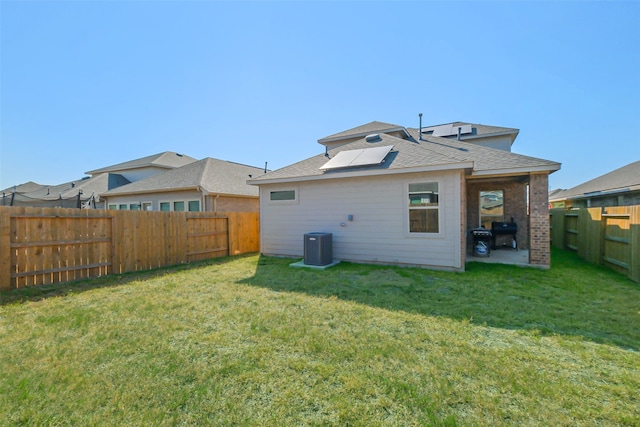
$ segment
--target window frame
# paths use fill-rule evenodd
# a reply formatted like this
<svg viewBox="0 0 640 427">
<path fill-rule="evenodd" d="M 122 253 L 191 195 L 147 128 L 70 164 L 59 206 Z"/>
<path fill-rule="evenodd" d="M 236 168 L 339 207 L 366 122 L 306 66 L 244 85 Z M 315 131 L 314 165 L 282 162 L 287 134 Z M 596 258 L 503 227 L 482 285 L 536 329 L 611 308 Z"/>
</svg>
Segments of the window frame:
<svg viewBox="0 0 640 427">
<path fill-rule="evenodd" d="M 404 188 L 404 196 L 403 201 L 404 205 L 405 231 L 405 235 L 411 237 L 441 237 L 443 234 L 443 219 L 442 212 L 443 208 L 442 201 L 442 182 L 440 179 L 432 178 L 424 178 L 422 179 L 416 179 L 406 182 Z M 412 207 L 410 204 L 410 194 L 421 193 L 418 191 L 410 191 L 410 186 L 417 184 L 437 184 L 437 193 L 438 199 L 437 206 L 416 206 Z M 437 210 L 438 231 L 434 232 L 426 231 L 411 231 L 411 219 L 410 215 L 412 210 Z"/>
<path fill-rule="evenodd" d="M 286 204 L 298 204 L 299 200 L 299 191 L 298 187 L 283 187 L 285 188 L 268 189 L 266 190 L 267 194 L 267 199 L 269 204 L 281 205 Z M 281 192 L 293 192 L 294 197 L 291 199 L 276 200 L 272 199 L 272 193 L 279 193 Z"/>
<path fill-rule="evenodd" d="M 187 200 L 186 203 L 185 208 L 186 206 L 186 212 L 201 212 L 201 201 L 196 199 L 192 199 L 194 200 Z M 193 202 L 198 203 L 198 210 L 191 210 L 191 203 L 195 203 Z"/>
<path fill-rule="evenodd" d="M 478 199 L 479 203 L 478 208 L 478 227 L 483 227 L 483 217 L 489 218 L 488 222 L 489 226 L 488 229 L 491 229 L 491 222 L 505 222 L 505 214 L 504 216 L 505 208 L 504 202 L 505 198 L 505 189 L 495 189 L 491 190 L 480 190 L 478 193 Z M 486 193 L 486 197 L 491 194 L 501 192 L 502 203 L 501 208 L 502 212 L 501 215 L 491 215 L 483 214 L 483 209 L 484 205 L 482 200 L 483 198 L 483 193 Z"/>
</svg>

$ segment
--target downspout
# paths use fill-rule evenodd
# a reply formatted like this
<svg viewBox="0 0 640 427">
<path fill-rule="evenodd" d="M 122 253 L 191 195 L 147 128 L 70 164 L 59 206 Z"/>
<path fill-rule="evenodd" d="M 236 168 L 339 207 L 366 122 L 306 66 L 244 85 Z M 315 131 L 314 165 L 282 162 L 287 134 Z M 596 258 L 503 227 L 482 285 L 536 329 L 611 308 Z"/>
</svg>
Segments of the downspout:
<svg viewBox="0 0 640 427">
<path fill-rule="evenodd" d="M 206 206 L 206 196 L 208 192 L 202 187 L 199 184 L 196 189 L 202 193 L 201 199 L 201 203 L 202 209 L 201 207 L 201 212 L 203 212 L 207 211 Z"/>
</svg>

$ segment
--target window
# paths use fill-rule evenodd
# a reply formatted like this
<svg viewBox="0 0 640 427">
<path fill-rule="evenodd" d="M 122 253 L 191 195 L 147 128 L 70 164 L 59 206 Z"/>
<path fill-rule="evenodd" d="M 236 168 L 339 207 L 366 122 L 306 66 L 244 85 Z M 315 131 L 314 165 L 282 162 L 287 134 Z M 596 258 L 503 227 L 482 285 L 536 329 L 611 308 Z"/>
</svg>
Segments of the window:
<svg viewBox="0 0 640 427">
<path fill-rule="evenodd" d="M 408 195 L 409 201 L 408 205 L 409 209 L 409 232 L 414 233 L 439 233 L 439 195 L 437 182 L 427 182 L 425 183 L 417 183 L 409 184 L 409 188 Z"/>
<path fill-rule="evenodd" d="M 119 206 L 119 210 L 127 210 L 127 204 L 120 204 Z"/>
<path fill-rule="evenodd" d="M 173 210 L 176 211 L 184 211 L 185 209 L 185 202 L 183 201 L 177 201 L 173 203 Z"/>
<path fill-rule="evenodd" d="M 189 201 L 188 204 L 188 211 L 191 212 L 199 212 L 200 210 L 200 202 L 196 200 L 197 201 Z"/>
<path fill-rule="evenodd" d="M 139 210 L 140 206 L 139 204 L 130 204 L 129 207 L 130 210 L 135 211 Z"/>
<path fill-rule="evenodd" d="M 160 202 L 160 211 L 170 211 L 170 203 L 168 202 Z"/>
<path fill-rule="evenodd" d="M 108 207 L 109 210 L 117 210 L 117 205 L 115 204 L 109 204 Z"/>
<path fill-rule="evenodd" d="M 295 200 L 295 190 L 283 190 L 279 191 L 271 191 L 270 194 L 270 200 L 273 201 L 291 201 Z"/>
<path fill-rule="evenodd" d="M 145 211 L 151 211 L 152 209 L 152 203 L 150 202 L 143 202 L 142 205 L 142 210 Z"/>
<path fill-rule="evenodd" d="M 494 190 L 492 191 L 480 191 L 480 226 L 490 230 L 492 227 L 491 223 L 494 221 L 499 222 L 504 222 L 504 195 L 502 190 Z"/>
</svg>

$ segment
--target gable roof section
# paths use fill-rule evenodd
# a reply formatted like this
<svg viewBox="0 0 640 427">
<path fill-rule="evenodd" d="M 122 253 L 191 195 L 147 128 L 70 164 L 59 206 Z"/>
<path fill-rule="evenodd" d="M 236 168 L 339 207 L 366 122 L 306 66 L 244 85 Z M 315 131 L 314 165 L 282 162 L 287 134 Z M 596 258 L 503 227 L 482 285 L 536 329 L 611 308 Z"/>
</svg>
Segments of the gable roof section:
<svg viewBox="0 0 640 427">
<path fill-rule="evenodd" d="M 345 139 L 361 137 L 376 133 L 380 133 L 403 132 L 407 133 L 405 128 L 403 126 L 387 123 L 376 121 L 372 121 L 372 122 L 344 131 L 319 139 L 317 143 L 323 144 L 331 142 L 338 141 Z"/>
<path fill-rule="evenodd" d="M 383 134 L 373 143 L 363 138 L 328 151 L 329 159 L 341 151 L 391 145 L 395 146 L 380 165 L 324 171 L 319 168 L 329 160 L 325 155 L 321 154 L 272 172 L 255 179 L 250 180 L 250 184 L 255 184 L 324 179 L 353 176 L 375 175 L 379 174 L 458 169 L 467 169 L 471 176 L 487 176 L 523 174 L 531 172 L 552 172 L 561 168 L 559 163 L 486 147 L 471 143 L 444 138 L 428 136 L 423 136 L 423 140 L 418 140 L 418 129 L 408 129 L 412 137 L 407 140 Z"/>
<path fill-rule="evenodd" d="M 160 153 L 133 160 L 102 168 L 86 172 L 86 174 L 91 175 L 108 172 L 113 172 L 148 167 L 154 167 L 168 169 L 177 168 L 196 161 L 196 159 L 189 156 L 169 151 Z"/>
<path fill-rule="evenodd" d="M 550 194 L 550 201 L 556 201 L 577 198 L 583 198 L 609 194 L 640 190 L 640 160 L 627 165 L 566 190 Z"/>
<path fill-rule="evenodd" d="M 247 185 L 246 180 L 264 174 L 264 169 L 211 158 L 206 158 L 186 165 L 115 189 L 101 195 L 107 197 L 121 195 L 165 192 L 191 190 L 203 190 L 207 193 L 248 196 L 258 196 L 258 190 L 254 187 Z"/>
</svg>

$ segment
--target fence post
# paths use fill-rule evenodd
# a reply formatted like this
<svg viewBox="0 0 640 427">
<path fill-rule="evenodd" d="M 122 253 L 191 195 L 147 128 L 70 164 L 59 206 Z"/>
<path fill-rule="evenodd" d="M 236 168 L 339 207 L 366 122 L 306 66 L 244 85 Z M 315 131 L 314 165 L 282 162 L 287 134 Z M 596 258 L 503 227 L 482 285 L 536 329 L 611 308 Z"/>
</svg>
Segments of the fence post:
<svg viewBox="0 0 640 427">
<path fill-rule="evenodd" d="M 11 290 L 11 256 L 10 249 L 11 239 L 10 235 L 11 213 L 11 207 L 0 207 L 0 290 Z"/>
</svg>

